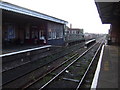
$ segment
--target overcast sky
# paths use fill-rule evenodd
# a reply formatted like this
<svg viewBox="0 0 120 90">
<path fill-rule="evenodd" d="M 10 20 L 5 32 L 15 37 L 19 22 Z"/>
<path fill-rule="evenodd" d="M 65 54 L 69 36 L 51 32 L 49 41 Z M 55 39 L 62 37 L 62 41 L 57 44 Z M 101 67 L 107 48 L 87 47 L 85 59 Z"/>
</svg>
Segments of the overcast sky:
<svg viewBox="0 0 120 90">
<path fill-rule="evenodd" d="M 94 0 L 2 0 L 4 1 L 12 3 L 26 8 L 31 9 L 35 11 L 37 11 L 48 15 L 53 16 L 57 18 L 62 19 L 69 22 L 70 23 L 71 23 L 73 28 L 83 28 L 84 30 L 84 32 L 95 33 L 108 33 L 109 25 L 105 25 L 101 23 L 101 18 L 100 20 L 99 16 Z M 68 25 L 69 27 L 69 24 Z"/>
</svg>

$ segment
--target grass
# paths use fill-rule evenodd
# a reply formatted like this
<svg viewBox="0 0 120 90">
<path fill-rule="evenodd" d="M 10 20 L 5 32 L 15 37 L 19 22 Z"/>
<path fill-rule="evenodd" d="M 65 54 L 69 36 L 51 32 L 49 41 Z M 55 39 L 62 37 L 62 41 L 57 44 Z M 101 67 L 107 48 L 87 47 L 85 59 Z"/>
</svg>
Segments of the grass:
<svg viewBox="0 0 120 90">
<path fill-rule="evenodd" d="M 53 76 L 48 76 L 43 78 L 43 83 L 45 83 L 49 81 L 52 77 Z"/>
</svg>

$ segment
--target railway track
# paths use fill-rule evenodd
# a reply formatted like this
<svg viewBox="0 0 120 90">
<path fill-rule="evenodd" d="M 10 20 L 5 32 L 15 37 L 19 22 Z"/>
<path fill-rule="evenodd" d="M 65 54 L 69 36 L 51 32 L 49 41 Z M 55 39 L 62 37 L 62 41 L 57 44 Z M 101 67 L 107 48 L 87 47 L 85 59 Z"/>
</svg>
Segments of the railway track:
<svg viewBox="0 0 120 90">
<path fill-rule="evenodd" d="M 41 67 L 36 68 L 28 72 L 26 72 L 23 75 L 19 75 L 19 76 L 9 80 L 6 78 L 6 80 L 8 81 L 3 83 L 3 87 L 12 82 L 14 82 L 16 80 L 20 78 L 23 77 L 34 71 L 40 69 Z M 61 58 L 61 57 L 66 56 L 67 54 L 70 54 L 72 51 L 71 52 L 68 52 L 66 54 L 62 55 L 61 56 L 59 55 L 59 56 L 57 56 L 58 58 L 55 59 Z M 15 72 L 11 71 L 11 73 L 15 74 L 15 72 L 18 72 L 15 70 Z M 6 74 L 6 77 L 7 77 L 8 74 Z M 3 73 L 3 77 L 4 77 L 4 73 Z M 29 67 L 29 66 L 26 66 L 26 67 Z M 13 70 L 14 68 L 10 70 Z M 69 50 L 70 48 L 68 48 Z M 21 71 L 20 73 L 22 73 Z M 50 62 L 48 64 L 50 63 Z M 13 76 L 15 76 L 13 75 Z M 74 49 L 73 50 L 74 50 Z M 15 67 L 16 68 L 16 67 Z M 22 69 L 21 69 L 22 70 Z M 6 72 L 6 71 L 5 71 Z"/>
<path fill-rule="evenodd" d="M 89 88 L 90 89 L 94 75 L 97 65 L 99 58 L 101 49 L 103 45 L 103 43 L 101 43 L 94 55 L 87 68 L 84 74 L 79 82 L 79 83 L 76 89 L 77 90 L 84 88 Z"/>
<path fill-rule="evenodd" d="M 67 78 L 64 76 L 65 77 L 61 76 L 62 75 L 64 74 L 62 73 L 66 74 L 64 73 L 68 73 L 71 71 L 67 70 L 69 68 L 81 58 L 85 59 L 82 57 L 87 54 L 86 53 L 90 51 L 91 49 L 92 51 L 92 48 L 96 45 L 98 44 L 94 44 L 94 45 L 87 50 L 83 53 L 80 55 L 76 54 L 74 55 L 70 58 L 61 64 L 56 67 L 52 69 L 48 72 L 42 76 L 38 78 L 32 82 L 21 88 L 24 88 L 22 89 L 35 88 L 41 88 L 39 89 L 48 88 L 52 88 L 50 87 L 56 88 L 52 86 L 54 86 L 58 87 L 58 84 L 56 85 L 52 83 L 54 82 L 55 84 L 56 80 L 58 83 L 60 80 L 62 81 L 61 82 L 65 80 L 67 81 L 71 81 L 75 83 L 77 82 L 77 85 L 80 80 L 73 79 L 69 78 Z M 91 64 L 90 62 L 89 68 L 90 66 L 93 61 L 95 57 L 94 54 L 96 55 L 97 53 L 97 52 L 93 54 L 93 57 L 92 62 L 90 59 Z M 77 63 L 77 67 L 79 67 L 82 65 L 78 65 Z M 85 74 L 84 73 L 83 77 L 87 76 Z M 99 46 L 99 49 L 97 51 L 99 50 L 101 46 L 97 45 Z M 71 62 L 67 63 L 67 62 L 71 60 Z M 59 83 L 59 84 L 61 88 L 61 83 Z M 53 85 L 50 86 L 51 82 Z M 87 73 L 88 69 L 87 70 L 85 73 Z M 83 62 L 83 63 L 87 64 L 84 62 Z M 62 79 L 60 78 L 62 77 L 63 78 Z M 77 62 L 80 63 L 82 62 Z M 65 81 L 63 84 L 64 85 Z M 94 50 L 93 52 L 95 52 Z M 64 64 L 64 68 L 63 66 Z M 70 86 L 69 84 L 68 86 Z M 66 87 L 62 87 L 64 88 Z M 82 79 L 83 81 L 83 78 Z M 73 84 L 72 85 L 73 87 Z"/>
<path fill-rule="evenodd" d="M 80 57 L 81 59 L 85 54 L 86 56 L 86 53 L 90 50 L 92 49 L 90 48 L 86 51 L 71 63 L 65 68 L 54 77 L 51 79 L 46 83 L 42 86 L 41 85 L 40 89 L 47 88 L 77 88 L 78 89 L 82 82 L 84 78 L 85 77 L 89 67 L 90 67 L 90 66 L 92 62 L 89 64 L 85 62 L 85 64 L 83 66 L 80 64 L 82 66 L 80 67 L 81 66 L 77 67 L 79 66 L 76 67 L 77 64 L 76 63 L 83 63 L 80 61 Z M 80 72 L 81 73 L 75 71 L 79 68 L 83 73 L 84 71 L 84 74 Z M 88 68 L 84 69 L 86 68 L 80 69 L 85 66 L 87 64 L 88 64 Z M 71 72 L 70 73 L 70 74 L 67 73 Z M 94 57 L 95 59 L 95 56 Z M 93 59 L 92 60 L 93 62 Z"/>
<path fill-rule="evenodd" d="M 78 57 L 79 54 L 77 54 L 81 52 L 82 54 L 81 50 L 82 52 L 82 49 L 78 49 L 80 50 L 75 51 L 75 53 L 66 60 L 65 60 L 62 62 L 56 65 L 56 67 L 54 64 L 54 67 L 50 69 L 47 73 L 43 74 L 42 76 L 37 78 L 37 79 L 32 82 L 31 82 L 28 84 L 22 87 L 22 88 L 26 89 L 24 88 L 29 88 L 30 86 L 43 78 L 47 75 L 50 74 L 57 69 L 61 67 L 62 67 L 62 68 L 66 66 L 68 64 L 72 62 L 72 59 Z M 63 66 L 64 64 L 65 66 Z"/>
<path fill-rule="evenodd" d="M 36 61 L 35 60 L 31 60 L 31 59 L 28 55 L 29 60 L 23 60 L 23 58 L 24 57 L 20 58 L 22 60 L 18 60 L 20 59 L 18 57 L 16 61 L 16 58 L 14 61 L 14 58 L 11 62 L 11 60 L 9 61 L 8 62 L 9 58 L 8 59 L 5 63 L 4 58 L 3 56 L 3 65 L 2 72 L 6 72 L 7 71 L 18 67 L 29 63 L 32 62 Z M 53 50 L 54 52 L 56 50 L 57 53 L 56 47 L 55 49 L 55 47 L 48 47 L 50 48 L 46 48 L 38 53 L 38 55 L 39 53 L 41 57 L 38 58 L 41 59 L 51 54 L 53 54 Z M 32 54 L 31 57 L 33 56 Z M 29 55 L 29 52 L 28 53 Z"/>
</svg>

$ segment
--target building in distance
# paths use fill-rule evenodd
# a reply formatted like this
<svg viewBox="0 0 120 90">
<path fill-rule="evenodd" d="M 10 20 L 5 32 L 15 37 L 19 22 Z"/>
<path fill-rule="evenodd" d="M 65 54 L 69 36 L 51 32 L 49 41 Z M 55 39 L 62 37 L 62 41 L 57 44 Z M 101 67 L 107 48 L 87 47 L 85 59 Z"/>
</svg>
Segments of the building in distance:
<svg viewBox="0 0 120 90">
<path fill-rule="evenodd" d="M 65 41 L 68 43 L 78 43 L 84 41 L 84 35 L 83 31 L 85 31 L 83 29 L 75 28 L 71 28 L 67 27 L 65 31 Z"/>
</svg>

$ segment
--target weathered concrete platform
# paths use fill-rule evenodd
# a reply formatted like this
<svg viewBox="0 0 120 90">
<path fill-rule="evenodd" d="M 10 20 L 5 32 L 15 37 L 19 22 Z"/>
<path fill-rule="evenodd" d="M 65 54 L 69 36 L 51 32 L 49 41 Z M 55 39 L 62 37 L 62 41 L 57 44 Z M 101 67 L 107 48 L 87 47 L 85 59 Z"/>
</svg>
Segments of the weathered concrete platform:
<svg viewBox="0 0 120 90">
<path fill-rule="evenodd" d="M 105 88 L 103 89 L 107 88 L 118 89 L 118 74 L 119 76 L 118 71 L 118 61 L 120 58 L 120 47 L 111 45 L 105 45 L 103 48 L 103 53 L 101 53 L 101 57 L 102 56 L 99 60 L 97 69 L 96 70 L 95 74 L 91 88 L 101 89 Z"/>
<path fill-rule="evenodd" d="M 29 49 L 40 47 L 44 46 L 46 45 L 8 45 L 7 47 L 2 49 L 2 54 L 10 53 L 19 51 Z"/>
</svg>

